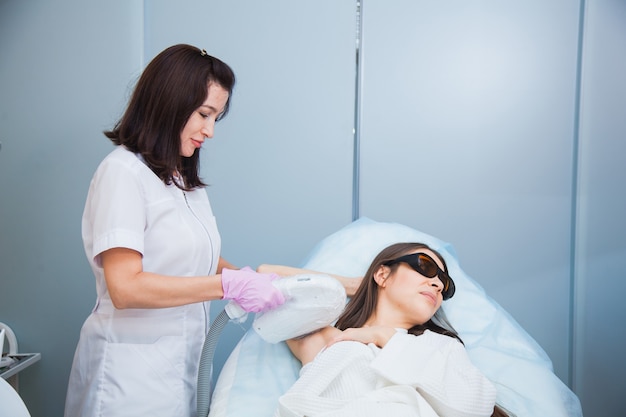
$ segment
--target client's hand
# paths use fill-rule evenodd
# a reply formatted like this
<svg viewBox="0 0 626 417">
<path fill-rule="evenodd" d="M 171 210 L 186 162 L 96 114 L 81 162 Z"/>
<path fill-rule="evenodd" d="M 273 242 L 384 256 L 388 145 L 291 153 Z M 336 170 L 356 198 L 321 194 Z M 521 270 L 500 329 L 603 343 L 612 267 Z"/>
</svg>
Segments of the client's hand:
<svg viewBox="0 0 626 417">
<path fill-rule="evenodd" d="M 366 326 L 359 328 L 349 328 L 338 334 L 328 343 L 328 346 L 341 341 L 357 341 L 366 344 L 372 343 L 381 348 L 384 347 L 389 340 L 396 332 L 395 328 L 384 326 Z"/>
<path fill-rule="evenodd" d="M 223 268 L 222 273 L 222 286 L 224 294 L 223 299 L 229 299 L 234 301 L 242 307 L 246 312 L 260 312 L 270 310 L 284 303 L 285 299 L 281 291 L 276 288 L 271 282 L 280 277 L 275 274 L 264 274 L 255 272 L 248 267 L 238 270 Z"/>
</svg>

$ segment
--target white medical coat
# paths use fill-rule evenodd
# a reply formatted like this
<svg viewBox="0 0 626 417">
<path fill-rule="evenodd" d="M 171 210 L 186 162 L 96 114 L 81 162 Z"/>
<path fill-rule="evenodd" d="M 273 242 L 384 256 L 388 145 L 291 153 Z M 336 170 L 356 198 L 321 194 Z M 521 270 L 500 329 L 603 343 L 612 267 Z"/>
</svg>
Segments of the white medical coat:
<svg viewBox="0 0 626 417">
<path fill-rule="evenodd" d="M 155 309 L 117 309 L 112 305 L 100 261 L 100 253 L 116 246 L 134 249 L 142 254 L 144 271 L 181 277 L 215 274 L 220 254 L 221 241 L 206 192 L 202 189 L 185 192 L 173 185 L 167 186 L 133 153 L 120 145 L 103 160 L 92 179 L 83 215 L 82 230 L 85 250 L 96 279 L 97 300 L 94 309 L 82 327 L 69 381 L 65 417 L 120 416 L 192 416 L 196 414 L 197 371 L 203 342 L 209 325 L 209 303 L 199 303 L 178 307 Z"/>
</svg>

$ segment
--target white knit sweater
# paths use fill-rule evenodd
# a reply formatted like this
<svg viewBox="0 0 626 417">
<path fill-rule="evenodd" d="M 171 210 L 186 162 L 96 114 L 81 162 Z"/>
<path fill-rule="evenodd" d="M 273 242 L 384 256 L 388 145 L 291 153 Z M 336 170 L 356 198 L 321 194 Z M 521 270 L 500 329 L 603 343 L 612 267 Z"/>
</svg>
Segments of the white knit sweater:
<svg viewBox="0 0 626 417">
<path fill-rule="evenodd" d="M 315 360 L 301 370 L 300 377 L 288 392 L 281 397 L 275 416 L 280 417 L 357 417 L 473 417 L 490 416 L 493 410 L 496 394 L 494 386 L 470 361 L 464 347 L 456 339 L 428 331 L 420 336 L 409 335 L 404 331 L 398 331 L 383 348 L 351 341 L 337 343 L 319 353 Z"/>
</svg>

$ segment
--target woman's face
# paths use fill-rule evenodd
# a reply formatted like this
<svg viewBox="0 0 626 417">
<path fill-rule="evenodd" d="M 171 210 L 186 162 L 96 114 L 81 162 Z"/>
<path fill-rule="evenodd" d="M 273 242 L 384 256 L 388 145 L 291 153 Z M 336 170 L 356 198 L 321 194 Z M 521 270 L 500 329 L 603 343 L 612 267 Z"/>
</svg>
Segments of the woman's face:
<svg viewBox="0 0 626 417">
<path fill-rule="evenodd" d="M 379 282 L 379 305 L 392 310 L 388 316 L 396 318 L 397 324 L 408 329 L 418 324 L 423 324 L 433 317 L 435 313 L 440 307 L 443 300 L 442 293 L 443 285 L 439 278 L 428 278 L 414 270 L 407 263 L 399 263 L 395 272 L 391 273 L 389 267 L 383 267 L 378 271 L 387 274 L 386 278 Z M 427 249 L 419 249 L 412 253 L 425 253 L 433 259 L 442 270 L 444 264 L 433 252 Z"/>
<path fill-rule="evenodd" d="M 191 157 L 197 149 L 199 149 L 207 138 L 212 138 L 216 120 L 223 112 L 230 94 L 218 84 L 212 83 L 208 85 L 208 94 L 203 104 L 191 114 L 181 133 L 180 142 L 180 155 L 184 157 Z"/>
</svg>

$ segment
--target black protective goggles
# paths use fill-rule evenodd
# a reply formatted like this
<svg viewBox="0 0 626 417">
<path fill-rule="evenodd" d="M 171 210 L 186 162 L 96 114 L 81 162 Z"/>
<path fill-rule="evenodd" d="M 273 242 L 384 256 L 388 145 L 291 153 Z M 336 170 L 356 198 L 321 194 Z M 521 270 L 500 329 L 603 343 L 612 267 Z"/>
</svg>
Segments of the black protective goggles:
<svg viewBox="0 0 626 417">
<path fill-rule="evenodd" d="M 451 298 L 455 292 L 455 286 L 454 282 L 447 272 L 441 269 L 433 259 L 428 255 L 424 253 L 411 253 L 386 262 L 384 265 L 389 266 L 399 263 L 406 263 L 414 270 L 420 274 L 428 278 L 433 278 L 438 277 L 443 285 L 442 296 L 444 300 Z"/>
</svg>

